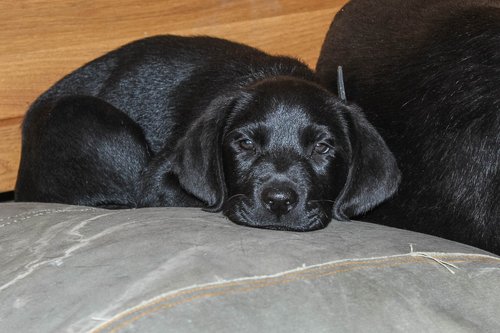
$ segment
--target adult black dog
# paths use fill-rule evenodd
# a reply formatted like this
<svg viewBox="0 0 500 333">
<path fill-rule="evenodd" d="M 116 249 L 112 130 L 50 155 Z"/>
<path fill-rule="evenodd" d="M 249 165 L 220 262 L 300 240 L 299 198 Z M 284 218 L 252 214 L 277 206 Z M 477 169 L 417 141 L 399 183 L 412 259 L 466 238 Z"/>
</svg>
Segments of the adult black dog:
<svg viewBox="0 0 500 333">
<path fill-rule="evenodd" d="M 22 157 L 16 189 L 16 200 L 55 202 L 110 207 L 177 206 L 200 206 L 216 211 L 221 210 L 236 223 L 258 227 L 306 231 L 325 227 L 332 217 L 342 219 L 364 212 L 393 194 L 399 181 L 399 173 L 394 158 L 381 138 L 356 107 L 344 105 L 335 96 L 319 85 L 313 73 L 307 66 L 292 58 L 271 56 L 250 47 L 215 38 L 160 36 L 131 43 L 88 64 L 64 78 L 40 97 L 29 110 L 24 122 Z"/>
<path fill-rule="evenodd" d="M 402 183 L 395 197 L 363 217 L 368 220 L 432 234 L 474 245 L 500 254 L 500 1 L 438 0 L 352 0 L 336 16 L 327 35 L 317 67 L 318 74 L 329 87 L 335 88 L 337 65 L 343 65 L 348 98 L 360 104 L 370 121 L 379 131 L 396 157 L 402 173 Z"/>
</svg>

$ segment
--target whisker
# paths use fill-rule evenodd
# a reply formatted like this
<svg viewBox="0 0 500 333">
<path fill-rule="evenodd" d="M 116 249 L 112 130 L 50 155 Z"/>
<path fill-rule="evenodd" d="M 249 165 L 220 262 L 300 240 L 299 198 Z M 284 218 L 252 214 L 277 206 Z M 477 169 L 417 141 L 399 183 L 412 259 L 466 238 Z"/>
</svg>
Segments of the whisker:
<svg viewBox="0 0 500 333">
<path fill-rule="evenodd" d="M 237 197 L 242 196 L 246 197 L 246 195 L 241 193 L 239 194 L 237 194 L 233 195 L 227 199 L 227 201 L 231 200 Z"/>
<path fill-rule="evenodd" d="M 328 202 L 335 203 L 335 201 L 333 200 L 324 199 L 322 200 L 310 200 L 307 202 Z"/>
</svg>

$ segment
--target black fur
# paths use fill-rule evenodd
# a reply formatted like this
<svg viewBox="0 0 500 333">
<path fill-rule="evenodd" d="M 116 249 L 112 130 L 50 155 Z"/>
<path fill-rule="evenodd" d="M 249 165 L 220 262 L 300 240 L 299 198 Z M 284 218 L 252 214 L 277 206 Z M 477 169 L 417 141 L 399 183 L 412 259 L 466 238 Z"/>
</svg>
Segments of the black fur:
<svg viewBox="0 0 500 333">
<path fill-rule="evenodd" d="M 500 1 L 434 0 L 352 0 L 336 16 L 326 37 L 317 67 L 318 74 L 323 82 L 332 89 L 336 89 L 336 72 L 338 64 L 343 66 L 346 83 L 347 98 L 361 105 L 369 121 L 375 125 L 395 155 L 402 173 L 402 183 L 396 196 L 361 218 L 367 220 L 432 234 L 473 245 L 500 254 Z"/>
<path fill-rule="evenodd" d="M 325 227 L 332 217 L 343 219 L 370 209 L 394 193 L 399 179 L 399 172 L 392 155 L 381 138 L 356 107 L 341 104 L 335 96 L 319 85 L 312 71 L 303 64 L 291 58 L 270 56 L 250 47 L 215 38 L 158 36 L 129 44 L 86 65 L 64 78 L 40 97 L 29 110 L 24 122 L 22 157 L 16 189 L 16 200 L 55 202 L 107 207 L 198 206 L 215 211 L 221 210 L 236 223 L 258 227 L 306 231 Z"/>
</svg>

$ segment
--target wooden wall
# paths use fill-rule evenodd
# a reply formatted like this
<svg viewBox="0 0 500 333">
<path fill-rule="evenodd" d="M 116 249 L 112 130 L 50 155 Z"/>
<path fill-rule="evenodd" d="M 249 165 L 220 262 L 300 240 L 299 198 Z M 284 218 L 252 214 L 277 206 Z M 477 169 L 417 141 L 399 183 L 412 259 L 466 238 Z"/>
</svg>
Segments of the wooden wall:
<svg viewBox="0 0 500 333">
<path fill-rule="evenodd" d="M 347 0 L 196 0 L 156 0 L 111 0 L 107 1 L 59 0 L 18 0 L 0 2 L 0 192 L 13 190 L 20 154 L 20 126 L 23 115 L 32 101 L 61 77 L 81 65 L 106 52 L 132 40 L 159 34 L 200 35 L 213 35 L 249 44 L 274 54 L 285 54 L 298 57 L 314 68 L 324 36 L 335 14 Z"/>
</svg>

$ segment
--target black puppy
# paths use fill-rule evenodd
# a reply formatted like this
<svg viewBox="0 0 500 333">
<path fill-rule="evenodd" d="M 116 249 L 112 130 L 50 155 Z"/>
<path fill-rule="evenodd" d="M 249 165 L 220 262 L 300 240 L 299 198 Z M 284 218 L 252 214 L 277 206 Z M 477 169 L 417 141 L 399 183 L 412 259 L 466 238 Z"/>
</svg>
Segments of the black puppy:
<svg viewBox="0 0 500 333">
<path fill-rule="evenodd" d="M 367 220 L 428 233 L 477 246 L 500 254 L 500 1 L 414 0 L 352 0 L 336 16 L 327 35 L 317 67 L 318 74 L 326 85 L 335 90 L 337 65 L 343 65 L 348 98 L 360 104 L 370 121 L 379 131 L 396 157 L 402 173 L 402 183 L 395 197 L 363 217 Z"/>
<path fill-rule="evenodd" d="M 134 42 L 91 62 L 64 78 L 40 97 L 29 110 L 24 122 L 22 157 L 16 189 L 16 200 L 55 202 L 108 207 L 179 206 L 199 206 L 216 211 L 221 210 L 236 223 L 258 227 L 306 231 L 325 227 L 332 217 L 343 219 L 366 211 L 392 195 L 398 185 L 399 173 L 393 157 L 380 137 L 356 107 L 343 105 L 336 97 L 318 84 L 313 73 L 307 66 L 291 58 L 270 56 L 250 47 L 215 38 L 160 36 Z"/>
</svg>

